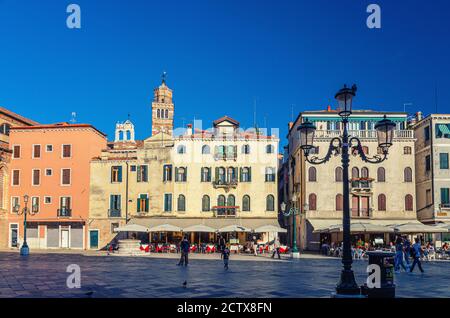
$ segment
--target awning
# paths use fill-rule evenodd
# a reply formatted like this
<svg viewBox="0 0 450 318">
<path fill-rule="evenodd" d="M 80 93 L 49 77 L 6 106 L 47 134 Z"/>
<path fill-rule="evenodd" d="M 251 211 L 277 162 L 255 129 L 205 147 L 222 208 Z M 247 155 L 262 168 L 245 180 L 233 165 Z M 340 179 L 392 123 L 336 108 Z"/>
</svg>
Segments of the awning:
<svg viewBox="0 0 450 318">
<path fill-rule="evenodd" d="M 394 228 L 392 227 L 376 224 L 357 222 L 352 222 L 351 225 L 350 229 L 351 233 L 392 233 L 394 232 Z M 343 232 L 343 226 L 339 224 L 340 225 L 332 226 L 328 229 L 330 233 L 337 232 Z"/>
<path fill-rule="evenodd" d="M 143 226 L 135 224 L 127 224 L 126 226 L 120 227 L 114 229 L 114 232 L 148 232 L 149 230 L 149 229 Z"/>
<path fill-rule="evenodd" d="M 398 225 L 394 227 L 394 228 L 396 232 L 405 233 L 437 233 L 448 232 L 448 229 L 443 228 L 435 226 L 426 225 L 421 223 L 420 224 L 412 223 L 406 223 L 404 224 Z"/>
<path fill-rule="evenodd" d="M 195 232 L 212 233 L 217 232 L 217 229 L 201 224 L 197 224 L 199 225 L 188 226 L 190 227 L 183 228 L 183 232 Z"/>
<path fill-rule="evenodd" d="M 352 219 L 351 221 L 351 232 L 356 233 L 355 231 L 359 228 L 361 230 L 364 228 L 360 225 L 355 225 L 359 223 L 371 228 L 372 230 L 376 230 L 377 225 L 379 227 L 380 233 L 390 233 L 393 227 L 400 224 L 410 223 L 420 225 L 424 225 L 417 220 L 409 219 Z M 307 220 L 313 228 L 313 233 L 328 233 L 334 228 L 334 232 L 338 232 L 342 231 L 342 219 L 309 219 Z M 368 233 L 378 233 L 376 232 L 365 232 Z M 356 229 L 352 229 L 354 225 Z"/>
<path fill-rule="evenodd" d="M 287 231 L 286 229 L 279 227 L 271 225 L 265 225 L 267 226 L 262 226 L 255 229 L 254 230 L 255 233 L 260 233 L 273 232 L 286 233 Z"/>
<path fill-rule="evenodd" d="M 149 232 L 181 232 L 182 230 L 180 227 L 172 225 L 173 224 L 163 224 L 151 228 L 150 227 Z"/>
<path fill-rule="evenodd" d="M 441 130 L 442 134 L 450 134 L 450 130 L 448 125 L 444 124 L 440 124 L 438 125 L 440 132 Z"/>
<path fill-rule="evenodd" d="M 245 226 L 235 225 L 230 225 L 219 229 L 218 232 L 251 232 L 252 230 L 252 229 L 244 227 Z"/>
</svg>

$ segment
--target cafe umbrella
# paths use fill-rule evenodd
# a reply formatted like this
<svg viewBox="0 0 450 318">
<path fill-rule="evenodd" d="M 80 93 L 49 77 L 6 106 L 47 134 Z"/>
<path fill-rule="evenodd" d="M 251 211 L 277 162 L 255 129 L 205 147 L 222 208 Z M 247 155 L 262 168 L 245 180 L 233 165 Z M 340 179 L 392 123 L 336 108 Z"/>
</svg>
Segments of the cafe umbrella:
<svg viewBox="0 0 450 318">
<path fill-rule="evenodd" d="M 202 224 L 197 224 L 199 225 L 194 225 L 187 227 L 183 229 L 183 232 L 190 233 L 215 233 L 217 230 L 213 228 Z M 199 246 L 201 243 L 201 237 L 199 234 Z"/>
</svg>

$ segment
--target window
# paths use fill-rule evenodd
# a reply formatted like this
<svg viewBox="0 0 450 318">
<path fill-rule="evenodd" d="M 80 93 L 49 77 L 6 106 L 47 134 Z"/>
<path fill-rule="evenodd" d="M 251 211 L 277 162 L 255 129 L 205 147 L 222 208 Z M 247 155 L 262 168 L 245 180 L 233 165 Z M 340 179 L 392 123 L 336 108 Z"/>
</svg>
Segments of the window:
<svg viewBox="0 0 450 318">
<path fill-rule="evenodd" d="M 12 181 L 12 185 L 15 186 L 19 186 L 20 184 L 20 170 L 12 170 L 12 174 L 13 176 Z"/>
<path fill-rule="evenodd" d="M 242 201 L 242 211 L 250 211 L 250 197 L 248 195 L 244 195 Z"/>
<path fill-rule="evenodd" d="M 377 170 L 377 181 L 380 182 L 385 182 L 386 180 L 385 172 L 385 168 L 381 167 L 380 166 Z"/>
<path fill-rule="evenodd" d="M 312 193 L 309 196 L 308 205 L 309 203 L 309 210 L 314 211 L 318 210 L 317 209 L 317 198 L 316 194 Z"/>
<path fill-rule="evenodd" d="M 378 197 L 378 211 L 386 211 L 386 198 L 385 194 L 379 194 Z"/>
<path fill-rule="evenodd" d="M 175 169 L 175 181 L 178 182 L 186 182 L 187 180 L 187 167 L 179 167 Z"/>
<path fill-rule="evenodd" d="M 426 172 L 429 172 L 431 169 L 431 156 L 429 155 L 428 154 L 425 158 L 425 166 Z"/>
<path fill-rule="evenodd" d="M 338 182 L 342 182 L 343 178 L 343 169 L 341 167 L 337 167 L 335 170 L 335 181 Z"/>
<path fill-rule="evenodd" d="M 365 179 L 369 178 L 369 171 L 367 167 L 363 167 L 361 170 L 361 178 L 364 178 Z"/>
<path fill-rule="evenodd" d="M 164 211 L 167 212 L 171 212 L 172 210 L 172 195 L 171 193 L 168 193 L 164 194 Z"/>
<path fill-rule="evenodd" d="M 38 213 L 39 211 L 39 197 L 32 197 L 31 200 L 31 208 L 33 213 Z"/>
<path fill-rule="evenodd" d="M 40 185 L 40 170 L 38 169 L 33 169 L 32 174 L 32 184 L 33 186 L 37 186 Z"/>
<path fill-rule="evenodd" d="M 308 170 L 308 181 L 311 182 L 315 182 L 317 181 L 316 168 L 314 167 L 310 167 Z"/>
<path fill-rule="evenodd" d="M 363 152 L 366 156 L 367 155 L 369 154 L 369 148 L 366 146 L 362 146 Z"/>
<path fill-rule="evenodd" d="M 341 194 L 337 194 L 335 199 L 336 201 L 336 211 L 343 211 L 343 195 Z"/>
<path fill-rule="evenodd" d="M 52 176 L 52 169 L 48 168 L 46 169 L 45 170 L 45 175 L 48 176 Z"/>
<path fill-rule="evenodd" d="M 62 169 L 62 185 L 70 185 L 71 183 L 71 170 L 69 169 Z"/>
<path fill-rule="evenodd" d="M 52 198 L 49 196 L 45 196 L 44 199 L 44 204 L 51 204 L 52 202 Z"/>
<path fill-rule="evenodd" d="M 404 149 L 404 154 L 408 155 L 412 153 L 412 148 L 408 146 L 406 146 L 402 149 Z"/>
<path fill-rule="evenodd" d="M 424 127 L 424 136 L 425 142 L 428 142 L 430 139 L 430 127 L 428 126 L 426 127 Z"/>
<path fill-rule="evenodd" d="M 440 162 L 440 169 L 449 169 L 449 154 L 447 153 L 441 153 L 439 154 Z"/>
<path fill-rule="evenodd" d="M 202 167 L 201 170 L 201 182 L 211 182 L 211 168 L 206 167 Z"/>
<path fill-rule="evenodd" d="M 180 212 L 185 212 L 186 210 L 186 200 L 184 195 L 180 194 L 178 197 L 177 204 L 177 210 Z"/>
<path fill-rule="evenodd" d="M 58 210 L 58 216 L 63 217 L 67 217 L 71 216 L 71 198 L 69 197 L 61 197 L 60 200 L 60 207 Z"/>
<path fill-rule="evenodd" d="M 412 182 L 412 169 L 410 167 L 406 167 L 404 170 L 404 182 Z"/>
<path fill-rule="evenodd" d="M 130 168 L 131 173 L 132 172 L 136 172 L 137 170 L 137 166 L 135 165 L 131 165 Z"/>
<path fill-rule="evenodd" d="M 441 201 L 441 206 L 444 207 L 450 207 L 449 189 L 450 188 L 442 188 L 440 189 Z"/>
<path fill-rule="evenodd" d="M 210 147 L 208 145 L 204 145 L 202 148 L 202 154 L 210 154 Z"/>
<path fill-rule="evenodd" d="M 274 200 L 274 196 L 272 195 L 268 195 L 266 198 L 266 211 L 274 211 L 274 207 L 275 203 Z"/>
<path fill-rule="evenodd" d="M 379 155 L 383 155 L 384 153 L 384 152 L 383 148 L 377 147 L 377 154 Z"/>
<path fill-rule="evenodd" d="M 207 212 L 210 211 L 210 197 L 207 195 L 203 195 L 202 202 L 202 210 L 203 212 Z"/>
<path fill-rule="evenodd" d="M 41 145 L 33 145 L 33 154 L 32 158 L 33 158 L 37 159 L 41 157 Z"/>
<path fill-rule="evenodd" d="M 157 118 L 160 118 L 160 109 L 157 109 Z"/>
<path fill-rule="evenodd" d="M 320 147 L 318 146 L 314 146 L 316 147 L 312 147 L 309 151 L 309 154 L 314 154 L 318 155 L 320 150 Z"/>
<path fill-rule="evenodd" d="M 449 139 L 450 137 L 450 124 L 436 124 L 435 127 L 436 134 L 436 138 L 445 138 Z"/>
<path fill-rule="evenodd" d="M 426 192 L 426 205 L 428 206 L 432 204 L 432 200 L 431 189 L 427 189 Z"/>
<path fill-rule="evenodd" d="M 163 182 L 172 181 L 172 165 L 164 165 L 163 170 Z"/>
<path fill-rule="evenodd" d="M 137 200 L 137 212 L 149 212 L 149 199 L 147 194 L 140 194 Z"/>
<path fill-rule="evenodd" d="M 166 108 L 165 113 L 165 118 L 169 118 L 168 111 Z"/>
<path fill-rule="evenodd" d="M 9 135 L 10 133 L 10 129 L 11 125 L 7 123 L 4 123 L 0 125 L 0 134 Z"/>
<path fill-rule="evenodd" d="M 110 195 L 110 204 L 109 217 L 120 217 L 121 215 L 121 195 L 117 195 L 113 194 L 114 195 Z"/>
<path fill-rule="evenodd" d="M 243 182 L 251 182 L 251 167 L 244 167 L 240 168 L 240 181 Z"/>
<path fill-rule="evenodd" d="M 148 182 L 148 166 L 146 165 L 141 165 L 137 166 L 137 182 Z"/>
<path fill-rule="evenodd" d="M 275 182 L 275 177 L 276 179 L 275 172 L 275 168 L 271 167 L 266 167 L 265 172 L 265 181 L 268 182 Z"/>
<path fill-rule="evenodd" d="M 21 154 L 21 147 L 18 145 L 14 145 L 13 148 L 13 158 L 15 159 L 19 159 Z"/>
<path fill-rule="evenodd" d="M 409 194 L 405 196 L 405 210 L 408 211 L 413 211 L 413 199 L 412 195 Z"/>
<path fill-rule="evenodd" d="M 237 180 L 237 168 L 232 167 L 228 167 L 227 172 L 227 182 L 229 183 L 238 181 Z"/>
<path fill-rule="evenodd" d="M 185 154 L 186 152 L 186 147 L 183 145 L 179 145 L 177 148 L 177 153 L 180 154 Z"/>
<path fill-rule="evenodd" d="M 231 194 L 230 194 L 227 199 L 227 206 L 234 207 L 236 205 L 235 200 L 235 196 Z"/>
<path fill-rule="evenodd" d="M 274 152 L 274 148 L 273 145 L 267 145 L 266 148 L 266 153 L 268 154 L 272 154 Z"/>
<path fill-rule="evenodd" d="M 69 145 L 65 144 L 67 145 L 62 145 L 62 157 L 65 158 L 70 158 L 71 156 L 71 145 Z"/>
<path fill-rule="evenodd" d="M 243 145 L 242 148 L 242 154 L 250 154 L 250 145 L 246 144 L 247 145 Z"/>
<path fill-rule="evenodd" d="M 216 167 L 216 182 L 225 183 L 226 179 L 226 171 L 224 167 Z"/>
<path fill-rule="evenodd" d="M 47 145 L 46 146 L 46 152 L 53 152 L 53 145 L 49 144 Z"/>
<path fill-rule="evenodd" d="M 122 182 L 122 166 L 112 166 L 111 169 L 111 182 L 114 183 L 118 183 Z"/>
<path fill-rule="evenodd" d="M 352 170 L 352 179 L 359 179 L 359 169 L 357 167 L 353 167 Z"/>
<path fill-rule="evenodd" d="M 18 213 L 20 208 L 20 197 L 14 196 L 16 197 L 11 197 L 11 212 L 14 213 Z"/>
<path fill-rule="evenodd" d="M 226 202 L 225 204 L 226 199 L 224 195 L 220 195 L 218 196 L 217 205 L 220 206 L 225 206 Z"/>
</svg>

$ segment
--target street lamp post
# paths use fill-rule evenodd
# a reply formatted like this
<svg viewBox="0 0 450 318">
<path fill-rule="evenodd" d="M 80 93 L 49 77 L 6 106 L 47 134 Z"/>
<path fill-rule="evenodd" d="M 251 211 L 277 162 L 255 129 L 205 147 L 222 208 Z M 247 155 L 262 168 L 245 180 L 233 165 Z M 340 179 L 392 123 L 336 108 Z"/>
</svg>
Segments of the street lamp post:
<svg viewBox="0 0 450 318">
<path fill-rule="evenodd" d="M 306 160 L 311 164 L 316 165 L 325 163 L 330 160 L 332 155 L 336 156 L 341 154 L 341 158 L 343 173 L 343 255 L 342 259 L 343 267 L 341 274 L 340 280 L 336 288 L 336 292 L 338 296 L 351 296 L 360 294 L 360 289 L 356 283 L 352 267 L 351 243 L 350 230 L 349 177 L 349 152 L 350 148 L 361 157 L 362 160 L 369 163 L 380 163 L 387 159 L 388 150 L 392 143 L 394 130 L 396 125 L 385 117 L 374 126 L 377 131 L 378 145 L 383 155 L 375 155 L 370 158 L 366 156 L 362 147 L 360 140 L 356 137 L 350 137 L 348 133 L 348 119 L 352 112 L 352 101 L 356 92 L 356 85 L 349 89 L 345 85 L 335 96 L 338 102 L 339 108 L 339 113 L 343 127 L 343 134 L 339 137 L 335 137 L 331 139 L 328 151 L 324 158 L 319 158 L 316 156 L 310 156 L 310 151 L 314 148 L 313 144 L 316 127 L 306 119 L 297 129 L 300 133 L 300 147 L 304 152 Z"/>
<path fill-rule="evenodd" d="M 300 254 L 297 245 L 297 239 L 296 220 L 296 216 L 299 215 L 299 210 L 296 206 L 297 195 L 298 194 L 294 193 L 293 194 L 291 202 L 291 206 L 288 212 L 285 213 L 286 209 L 286 203 L 284 202 L 281 203 L 281 210 L 282 212 L 285 217 L 289 217 L 291 214 L 293 217 L 293 221 L 292 225 L 293 229 L 292 231 L 293 235 L 292 240 L 292 246 L 291 257 L 294 258 L 299 258 Z"/>
<path fill-rule="evenodd" d="M 35 214 L 32 208 L 30 212 L 28 209 L 28 205 L 29 197 L 28 195 L 24 195 L 24 198 L 23 196 L 25 207 L 21 210 L 20 211 L 20 206 L 17 206 L 17 210 L 19 215 L 22 214 L 24 215 L 24 241 L 20 249 L 20 255 L 23 256 L 28 256 L 29 254 L 29 248 L 27 242 L 27 214 Z"/>
</svg>

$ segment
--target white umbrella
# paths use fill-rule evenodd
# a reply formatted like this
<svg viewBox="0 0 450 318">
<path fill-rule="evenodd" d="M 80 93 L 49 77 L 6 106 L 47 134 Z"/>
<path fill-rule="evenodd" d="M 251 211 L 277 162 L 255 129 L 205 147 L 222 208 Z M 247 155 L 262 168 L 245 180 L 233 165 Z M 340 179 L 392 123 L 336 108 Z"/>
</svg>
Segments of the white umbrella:
<svg viewBox="0 0 450 318">
<path fill-rule="evenodd" d="M 255 233 L 275 232 L 283 233 L 287 233 L 287 230 L 280 227 L 279 227 L 272 225 L 265 225 L 260 227 L 259 227 L 254 230 Z"/>
<path fill-rule="evenodd" d="M 247 228 L 243 226 L 235 225 L 228 225 L 230 226 L 226 226 L 218 230 L 218 232 L 251 232 L 251 229 Z"/>
<path fill-rule="evenodd" d="M 395 231 L 402 233 L 439 233 L 443 231 L 446 232 L 444 228 L 440 228 L 435 226 L 431 226 L 420 223 L 404 223 L 406 224 L 402 224 L 394 226 Z"/>
<path fill-rule="evenodd" d="M 126 226 L 120 227 L 114 229 L 114 232 L 148 232 L 149 230 L 149 229 L 143 226 L 136 224 L 127 224 Z"/>
<path fill-rule="evenodd" d="M 182 230 L 181 228 L 170 224 L 163 224 L 151 228 L 150 227 L 149 232 L 181 232 Z"/>
<path fill-rule="evenodd" d="M 205 225 L 199 224 L 198 225 L 194 225 L 184 228 L 183 227 L 183 232 L 195 232 L 212 233 L 217 231 L 217 230 L 211 227 Z"/>
</svg>

